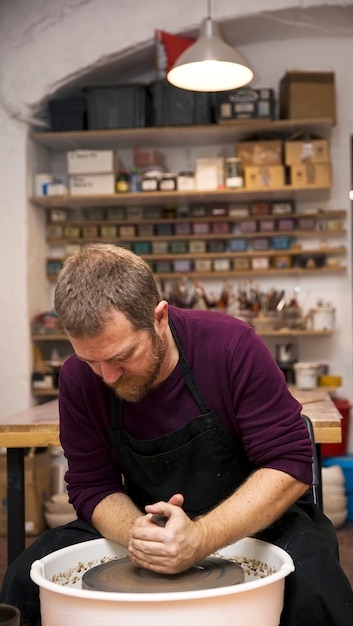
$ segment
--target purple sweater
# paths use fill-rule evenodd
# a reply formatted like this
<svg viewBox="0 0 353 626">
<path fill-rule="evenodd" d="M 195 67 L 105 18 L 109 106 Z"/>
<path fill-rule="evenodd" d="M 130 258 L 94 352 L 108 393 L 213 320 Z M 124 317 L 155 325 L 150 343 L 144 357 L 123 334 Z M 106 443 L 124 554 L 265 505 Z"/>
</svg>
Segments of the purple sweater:
<svg viewBox="0 0 353 626">
<path fill-rule="evenodd" d="M 237 319 L 221 313 L 178 309 L 170 306 L 169 312 L 177 331 L 183 352 L 199 387 L 211 408 L 215 410 L 232 436 L 241 438 L 249 459 L 258 466 L 282 470 L 307 484 L 311 484 L 311 443 L 305 426 L 300 418 L 301 406 L 288 391 L 285 379 L 265 344 L 248 325 Z M 70 500 L 79 516 L 90 522 L 92 513 L 99 501 L 112 493 L 123 490 L 120 473 L 113 461 L 107 431 L 110 427 L 110 390 L 91 368 L 72 355 L 61 368 L 59 387 L 60 424 L 61 442 L 70 466 L 66 476 Z M 136 439 L 152 439 L 178 429 L 201 413 L 184 382 L 178 364 L 174 371 L 163 384 L 137 403 L 124 403 L 123 426 Z"/>
</svg>

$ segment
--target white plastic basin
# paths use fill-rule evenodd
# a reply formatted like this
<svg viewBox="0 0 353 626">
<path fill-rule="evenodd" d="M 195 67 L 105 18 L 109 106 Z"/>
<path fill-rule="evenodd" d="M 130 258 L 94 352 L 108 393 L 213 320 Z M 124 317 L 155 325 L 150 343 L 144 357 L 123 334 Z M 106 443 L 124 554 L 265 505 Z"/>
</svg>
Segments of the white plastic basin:
<svg viewBox="0 0 353 626">
<path fill-rule="evenodd" d="M 283 605 L 285 577 L 294 570 L 294 564 L 288 553 L 274 545 L 251 538 L 245 538 L 221 550 L 216 554 L 229 558 L 235 558 L 245 569 L 245 580 L 242 584 L 205 590 L 159 593 L 115 593 L 81 589 L 81 577 L 87 569 L 112 558 L 120 558 L 127 555 L 126 549 L 108 540 L 100 539 L 82 543 L 59 550 L 33 563 L 30 574 L 32 579 L 40 588 L 42 626 L 101 626 L 105 625 L 138 626 L 210 626 L 217 624 L 236 626 L 243 624 L 247 626 L 278 626 Z"/>
</svg>

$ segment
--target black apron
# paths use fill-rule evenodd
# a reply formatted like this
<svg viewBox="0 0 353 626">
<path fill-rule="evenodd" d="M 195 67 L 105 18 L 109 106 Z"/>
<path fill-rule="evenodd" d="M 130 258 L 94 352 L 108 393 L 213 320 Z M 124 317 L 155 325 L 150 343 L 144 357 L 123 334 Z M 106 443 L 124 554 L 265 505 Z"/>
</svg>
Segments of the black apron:
<svg viewBox="0 0 353 626">
<path fill-rule="evenodd" d="M 122 472 L 127 494 L 142 511 L 146 505 L 161 500 L 168 501 L 173 494 L 182 493 L 184 497 L 184 511 L 192 518 L 208 511 L 230 495 L 249 475 L 256 467 L 249 462 L 244 449 L 241 440 L 231 436 L 214 410 L 210 408 L 197 385 L 190 368 L 186 361 L 173 322 L 169 320 L 170 327 L 179 351 L 179 361 L 182 374 L 186 384 L 201 411 L 200 415 L 178 430 L 151 440 L 137 440 L 122 428 L 122 411 L 123 403 L 113 392 L 112 397 L 112 429 L 108 431 L 115 460 Z"/>
<path fill-rule="evenodd" d="M 185 383 L 199 406 L 201 414 L 177 431 L 151 440 L 136 440 L 122 426 L 122 402 L 113 393 L 110 438 L 114 457 L 123 474 L 126 491 L 137 506 L 144 510 L 144 505 L 162 500 L 167 501 L 174 493 L 182 493 L 185 499 L 183 509 L 192 518 L 207 512 L 233 493 L 256 468 L 248 459 L 240 439 L 231 436 L 214 410 L 210 409 L 195 380 L 183 353 L 173 322 L 169 318 L 169 324 L 179 351 L 179 363 Z M 309 489 L 307 494 L 285 512 L 281 518 L 254 536 L 283 548 L 292 556 L 296 570 L 286 578 L 285 593 L 285 605 L 282 613 L 280 626 L 353 626 L 353 594 L 348 581 L 338 562 L 338 547 L 336 535 L 331 523 L 312 501 Z"/>
</svg>

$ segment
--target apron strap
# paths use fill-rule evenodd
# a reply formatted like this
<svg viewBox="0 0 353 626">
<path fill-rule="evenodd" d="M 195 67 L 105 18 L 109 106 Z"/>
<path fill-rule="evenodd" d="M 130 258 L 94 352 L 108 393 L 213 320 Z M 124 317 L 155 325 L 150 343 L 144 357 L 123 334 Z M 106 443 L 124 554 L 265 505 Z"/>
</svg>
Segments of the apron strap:
<svg viewBox="0 0 353 626">
<path fill-rule="evenodd" d="M 174 339 L 178 348 L 179 354 L 179 361 L 182 374 L 185 382 L 188 388 L 200 409 L 203 414 L 210 412 L 211 410 L 208 405 L 196 382 L 182 350 L 178 335 L 174 323 L 169 316 L 169 325 Z M 123 401 L 112 389 L 111 396 L 111 430 L 120 430 L 122 427 L 122 413 Z"/>
</svg>

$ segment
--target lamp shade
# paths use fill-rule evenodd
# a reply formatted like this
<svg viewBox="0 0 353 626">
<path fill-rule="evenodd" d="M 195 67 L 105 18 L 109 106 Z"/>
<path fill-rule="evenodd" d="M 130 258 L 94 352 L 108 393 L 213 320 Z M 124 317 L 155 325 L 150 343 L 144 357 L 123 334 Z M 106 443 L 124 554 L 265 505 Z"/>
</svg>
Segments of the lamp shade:
<svg viewBox="0 0 353 626">
<path fill-rule="evenodd" d="M 229 45 L 224 42 L 220 36 L 219 26 L 208 16 L 203 21 L 198 39 L 182 53 L 167 75 L 167 80 L 174 86 L 189 90 L 209 92 L 224 91 L 241 87 L 249 83 L 253 77 L 253 73 L 239 53 Z"/>
</svg>

